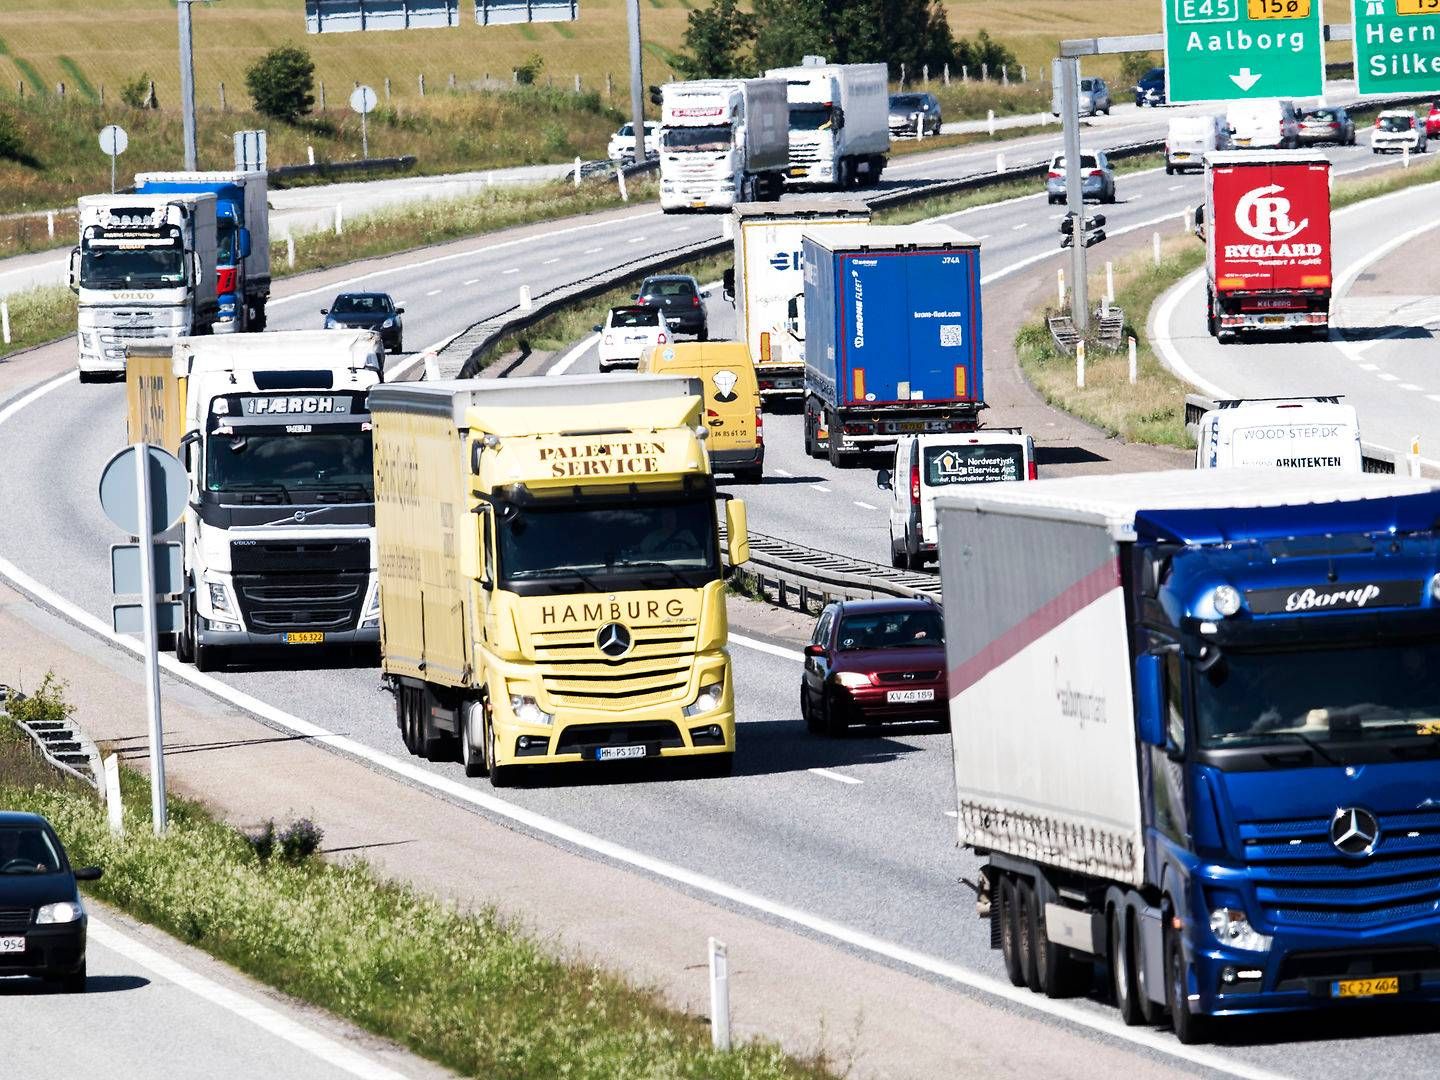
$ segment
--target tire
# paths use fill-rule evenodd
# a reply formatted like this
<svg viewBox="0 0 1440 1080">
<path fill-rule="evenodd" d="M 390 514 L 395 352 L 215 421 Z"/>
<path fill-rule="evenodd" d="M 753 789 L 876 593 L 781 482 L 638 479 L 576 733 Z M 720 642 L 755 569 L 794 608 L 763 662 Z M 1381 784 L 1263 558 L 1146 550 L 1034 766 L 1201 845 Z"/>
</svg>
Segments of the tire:
<svg viewBox="0 0 1440 1080">
<path fill-rule="evenodd" d="M 828 737 L 835 738 L 843 737 L 848 733 L 849 725 L 842 710 L 837 710 L 829 695 L 822 693 L 823 710 L 821 721 L 824 732 Z"/>
<path fill-rule="evenodd" d="M 1035 919 L 1034 908 L 1036 900 L 1032 886 L 1028 881 L 1020 880 L 1016 887 L 1017 956 L 1025 985 L 1035 992 L 1040 990 L 1039 976 L 1036 962 Z"/>
<path fill-rule="evenodd" d="M 701 327 L 697 334 L 697 341 L 702 342 L 706 342 L 709 340 L 708 325 Z"/>
<path fill-rule="evenodd" d="M 1219 339 L 1219 322 L 1216 313 L 1213 291 L 1207 288 L 1206 305 L 1206 325 L 1208 333 L 1213 337 Z"/>
<path fill-rule="evenodd" d="M 195 639 L 195 614 L 192 590 L 187 589 L 182 600 L 182 624 L 180 632 L 176 636 L 175 654 L 177 661 L 184 663 L 194 663 L 195 657 L 194 645 Z"/>
<path fill-rule="evenodd" d="M 1187 1006 L 1189 983 L 1189 968 L 1185 961 L 1183 949 L 1179 937 L 1172 933 L 1167 933 L 1165 947 L 1167 986 L 1167 998 L 1171 1019 L 1171 1023 L 1177 1039 L 1183 1045 L 1195 1045 L 1209 1042 L 1211 1034 L 1209 1018 L 1190 1013 Z"/>
<path fill-rule="evenodd" d="M 803 423 L 803 430 L 804 446 L 807 456 L 813 459 L 819 459 L 825 456 L 819 445 L 817 430 L 817 424 L 813 421 L 811 412 L 806 407 Z"/>
<path fill-rule="evenodd" d="M 500 789 L 514 787 L 518 780 L 519 766 L 502 766 L 495 764 L 495 737 L 492 723 L 487 718 L 485 725 L 486 740 L 485 745 L 485 758 L 488 765 L 488 777 L 492 788 Z"/>
<path fill-rule="evenodd" d="M 811 705 L 809 695 L 802 684 L 800 699 L 801 703 L 801 715 L 807 731 L 812 734 L 821 734 L 823 730 L 822 722 L 815 709 Z"/>
<path fill-rule="evenodd" d="M 1025 978 L 1018 951 L 1017 897 L 1014 880 L 1008 874 L 1002 876 L 999 885 L 999 910 L 996 917 L 1001 919 L 1000 932 L 1001 952 L 1006 974 L 1012 985 L 1020 987 L 1025 985 Z"/>
<path fill-rule="evenodd" d="M 737 482 L 748 484 L 759 484 L 763 482 L 763 466 L 736 471 L 734 475 Z"/>
<path fill-rule="evenodd" d="M 78 968 L 61 976 L 58 981 L 62 992 L 69 994 L 81 994 L 86 992 L 87 982 L 87 971 L 86 964 L 83 960 Z"/>
<path fill-rule="evenodd" d="M 906 569 L 907 557 L 903 550 L 896 550 L 892 538 L 891 551 L 892 567 L 896 569 Z"/>
<path fill-rule="evenodd" d="M 1111 991 L 1123 1023 L 1128 1026 L 1139 1026 L 1145 1022 L 1140 1010 L 1133 969 L 1133 951 L 1127 936 L 1123 932 L 1124 910 L 1117 908 L 1111 912 L 1109 923 L 1109 958 Z"/>
<path fill-rule="evenodd" d="M 734 752 L 725 752 L 700 756 L 694 759 L 694 773 L 701 778 L 724 778 L 732 775 L 734 768 Z"/>
<path fill-rule="evenodd" d="M 1041 993 L 1050 998 L 1057 999 L 1079 996 L 1088 988 L 1092 971 L 1089 962 L 1081 959 L 1070 949 L 1050 941 L 1046 934 L 1043 910 L 1037 900 L 1032 911 L 1037 977 Z"/>
<path fill-rule="evenodd" d="M 418 745 L 415 718 L 414 691 L 407 687 L 401 686 L 397 691 L 399 702 L 399 725 L 403 743 L 406 749 L 412 756 L 416 754 Z"/>
<path fill-rule="evenodd" d="M 213 672 L 219 669 L 222 665 L 219 648 L 215 646 L 204 645 L 196 641 L 193 648 L 194 665 L 197 671 L 203 673 Z"/>
<path fill-rule="evenodd" d="M 1168 163 L 1167 163 L 1165 167 L 1165 173 L 1168 177 L 1174 175 L 1174 167 Z"/>
<path fill-rule="evenodd" d="M 100 373 L 81 370 L 78 373 L 79 382 L 82 384 L 93 384 L 101 382 Z"/>
</svg>

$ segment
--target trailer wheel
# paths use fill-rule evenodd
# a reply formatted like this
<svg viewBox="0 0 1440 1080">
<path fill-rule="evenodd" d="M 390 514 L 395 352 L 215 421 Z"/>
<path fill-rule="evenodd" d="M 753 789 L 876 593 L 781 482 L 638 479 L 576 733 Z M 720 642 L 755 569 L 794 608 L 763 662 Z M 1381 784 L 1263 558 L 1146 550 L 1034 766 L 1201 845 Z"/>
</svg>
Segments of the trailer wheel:
<svg viewBox="0 0 1440 1080">
<path fill-rule="evenodd" d="M 1184 951 L 1179 937 L 1171 931 L 1166 933 L 1166 947 L 1167 998 L 1171 1015 L 1172 1026 L 1178 1041 L 1183 1045 L 1195 1045 L 1210 1041 L 1209 1017 L 1193 1014 L 1188 1009 L 1189 985 L 1189 967 L 1184 958 Z"/>
<path fill-rule="evenodd" d="M 1032 991 L 1039 992 L 1041 988 L 1037 963 L 1036 921 L 1034 911 L 1036 900 L 1033 888 L 1029 882 L 1021 879 L 1016 886 L 1016 896 L 1017 956 L 1024 982 Z"/>
<path fill-rule="evenodd" d="M 436 731 L 430 707 L 430 691 L 422 689 L 417 694 L 416 720 L 419 756 L 430 762 L 444 762 L 453 760 L 455 754 L 449 744 L 451 737 Z"/>
<path fill-rule="evenodd" d="M 808 456 L 814 459 L 821 459 L 826 456 L 818 434 L 819 422 L 818 413 L 811 409 L 808 399 L 804 407 L 804 431 L 805 449 Z"/>
<path fill-rule="evenodd" d="M 1014 880 L 1007 873 L 1000 877 L 998 894 L 999 909 L 993 917 L 1000 919 L 1000 938 L 1002 959 L 1008 979 L 1016 988 L 1026 984 L 1019 956 L 1017 909 L 1017 898 Z"/>
<path fill-rule="evenodd" d="M 1125 932 L 1124 920 L 1126 916 L 1123 908 L 1114 908 L 1111 913 L 1109 923 L 1109 963 L 1111 975 L 1111 989 L 1123 1023 L 1129 1026 L 1140 1026 L 1144 1021 L 1138 1003 L 1132 963 L 1134 954 L 1129 934 Z"/>
<path fill-rule="evenodd" d="M 1032 938 L 1034 942 L 1036 969 L 1041 992 L 1051 998 L 1073 997 L 1083 993 L 1090 983 L 1091 967 L 1089 963 L 1081 959 L 1070 949 L 1052 942 L 1048 939 L 1043 906 L 1037 898 L 1032 909 Z"/>
</svg>

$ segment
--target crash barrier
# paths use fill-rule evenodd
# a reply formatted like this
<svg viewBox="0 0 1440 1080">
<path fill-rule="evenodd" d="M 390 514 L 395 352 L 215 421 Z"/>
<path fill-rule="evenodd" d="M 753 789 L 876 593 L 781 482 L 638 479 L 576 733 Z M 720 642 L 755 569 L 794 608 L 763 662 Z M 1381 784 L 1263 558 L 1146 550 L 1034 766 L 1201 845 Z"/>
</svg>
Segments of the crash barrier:
<svg viewBox="0 0 1440 1080">
<path fill-rule="evenodd" d="M 0 717 L 9 718 L 22 733 L 29 737 L 39 752 L 50 765 L 96 790 L 101 790 L 101 763 L 98 749 L 92 741 L 70 721 L 39 721 L 24 723 L 10 714 L 7 705 L 24 699 L 25 695 L 11 687 L 0 684 Z"/>
<path fill-rule="evenodd" d="M 749 532 L 750 560 L 741 568 L 730 567 L 733 583 L 770 603 L 812 616 L 831 601 L 900 597 L 940 600 L 941 586 L 939 576 L 895 568 L 797 545 L 785 540 Z"/>
<path fill-rule="evenodd" d="M 272 186 L 283 187 L 286 180 L 316 177 L 326 179 L 343 176 L 362 175 L 386 172 L 405 172 L 414 168 L 418 160 L 413 154 L 399 157 L 375 158 L 353 161 L 332 162 L 276 167 L 268 170 L 268 180 Z"/>
<path fill-rule="evenodd" d="M 1361 446 L 1362 460 L 1362 470 L 1367 473 L 1386 474 L 1407 474 L 1411 469 L 1409 457 L 1386 448 L 1362 442 Z M 1220 402 L 1200 394 L 1190 394 L 1185 397 L 1184 421 L 1187 432 L 1198 442 L 1199 423 L 1202 416 L 1218 407 Z M 1339 396 L 1317 398 L 1316 400 L 1339 401 Z"/>
</svg>

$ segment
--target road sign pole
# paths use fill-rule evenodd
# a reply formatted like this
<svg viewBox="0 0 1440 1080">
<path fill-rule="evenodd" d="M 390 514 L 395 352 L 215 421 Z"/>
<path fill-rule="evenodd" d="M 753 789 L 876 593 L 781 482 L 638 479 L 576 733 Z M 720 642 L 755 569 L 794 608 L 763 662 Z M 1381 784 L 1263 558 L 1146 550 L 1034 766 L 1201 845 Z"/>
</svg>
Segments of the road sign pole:
<svg viewBox="0 0 1440 1080">
<path fill-rule="evenodd" d="M 368 160 L 368 136 L 367 113 L 361 112 L 362 130 L 362 159 Z"/>
<path fill-rule="evenodd" d="M 149 732 L 152 816 L 154 832 L 157 836 L 164 835 L 167 823 L 166 795 L 157 636 L 152 492 L 150 482 L 150 446 L 140 442 L 135 455 L 140 532 L 139 540 L 141 603 L 146 675 L 146 696 Z"/>
<path fill-rule="evenodd" d="M 117 155 L 113 153 L 110 154 L 111 166 L 111 193 L 114 194 L 116 190 L 117 176 Z"/>
<path fill-rule="evenodd" d="M 197 170 L 196 130 L 193 57 L 193 45 L 191 25 L 191 0 L 178 0 L 176 5 L 178 14 L 179 57 L 184 148 L 184 168 L 189 171 Z"/>
<path fill-rule="evenodd" d="M 642 50 L 639 0 L 627 0 L 627 14 L 631 87 L 631 105 L 635 147 L 635 162 L 638 166 L 647 160 L 644 142 L 644 110 L 642 92 Z"/>
<path fill-rule="evenodd" d="M 1068 211 L 1073 215 L 1071 309 L 1074 328 L 1082 335 L 1088 330 L 1088 306 L 1083 191 L 1078 106 L 1079 61 L 1073 57 L 1060 60 L 1062 79 L 1062 115 L 1067 204 Z"/>
</svg>

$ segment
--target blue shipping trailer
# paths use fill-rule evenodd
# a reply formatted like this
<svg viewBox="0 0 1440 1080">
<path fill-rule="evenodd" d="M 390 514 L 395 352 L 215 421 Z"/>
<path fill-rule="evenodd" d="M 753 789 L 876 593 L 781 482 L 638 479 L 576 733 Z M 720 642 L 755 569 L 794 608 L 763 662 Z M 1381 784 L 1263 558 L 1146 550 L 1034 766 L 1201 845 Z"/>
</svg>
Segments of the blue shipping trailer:
<svg viewBox="0 0 1440 1080">
<path fill-rule="evenodd" d="M 807 451 L 817 458 L 827 451 L 833 465 L 842 465 L 859 451 L 892 444 L 903 434 L 975 430 L 979 409 L 984 408 L 979 241 L 947 226 L 863 226 L 831 227 L 804 235 L 806 388 L 805 433 Z"/>
</svg>

